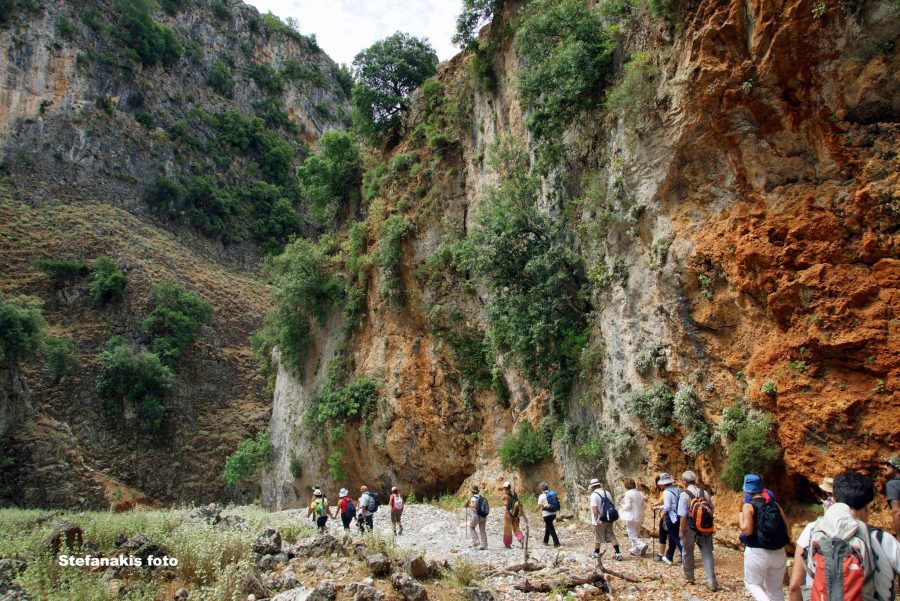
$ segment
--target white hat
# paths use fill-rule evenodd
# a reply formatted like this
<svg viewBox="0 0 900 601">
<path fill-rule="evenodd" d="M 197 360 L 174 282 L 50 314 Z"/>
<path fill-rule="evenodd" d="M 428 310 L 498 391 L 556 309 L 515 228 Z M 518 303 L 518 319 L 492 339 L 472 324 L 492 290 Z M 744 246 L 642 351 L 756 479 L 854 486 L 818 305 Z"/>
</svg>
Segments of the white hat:
<svg viewBox="0 0 900 601">
<path fill-rule="evenodd" d="M 669 474 L 664 472 L 659 477 L 656 484 L 663 485 L 672 484 L 674 481 Z"/>
<path fill-rule="evenodd" d="M 591 489 L 595 488 L 601 485 L 601 483 L 599 479 L 595 478 L 590 481 L 589 486 L 588 488 Z"/>
<path fill-rule="evenodd" d="M 683 473 L 682 478 L 683 481 L 692 482 L 696 482 L 697 478 L 695 472 L 688 470 Z"/>
<path fill-rule="evenodd" d="M 320 489 L 316 489 L 313 493 L 314 496 L 323 496 L 323 494 L 321 490 Z"/>
<path fill-rule="evenodd" d="M 342 497 L 347 496 L 348 494 L 348 490 L 344 488 L 341 488 L 339 492 L 339 496 Z"/>
<path fill-rule="evenodd" d="M 502 486 L 502 488 L 511 488 L 511 482 L 509 481 L 505 481 Z"/>
</svg>

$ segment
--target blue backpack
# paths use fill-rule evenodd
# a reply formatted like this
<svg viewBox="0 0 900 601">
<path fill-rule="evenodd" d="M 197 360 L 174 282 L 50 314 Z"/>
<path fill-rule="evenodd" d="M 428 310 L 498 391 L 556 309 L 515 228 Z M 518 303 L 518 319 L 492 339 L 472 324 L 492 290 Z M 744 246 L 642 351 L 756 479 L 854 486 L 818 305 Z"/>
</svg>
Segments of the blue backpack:
<svg viewBox="0 0 900 601">
<path fill-rule="evenodd" d="M 549 506 L 548 510 L 554 513 L 560 511 L 561 505 L 557 495 L 556 491 L 550 490 L 546 492 L 546 497 L 547 505 Z"/>
<path fill-rule="evenodd" d="M 348 500 L 348 501 L 342 514 L 343 517 L 354 517 L 356 514 L 356 506 L 352 500 Z"/>
</svg>

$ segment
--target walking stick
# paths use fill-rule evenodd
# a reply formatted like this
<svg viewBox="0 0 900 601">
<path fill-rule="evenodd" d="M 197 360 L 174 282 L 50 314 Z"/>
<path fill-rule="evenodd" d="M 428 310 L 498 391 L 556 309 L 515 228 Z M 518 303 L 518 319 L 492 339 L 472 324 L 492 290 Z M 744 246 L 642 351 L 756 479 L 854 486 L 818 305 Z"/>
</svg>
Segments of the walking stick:
<svg viewBox="0 0 900 601">
<path fill-rule="evenodd" d="M 656 547 L 658 538 L 660 534 L 659 529 L 660 529 L 659 522 L 657 518 L 657 509 L 653 508 L 653 518 L 655 526 L 655 534 L 653 537 L 653 545 L 652 549 L 653 555 L 653 560 L 656 560 L 657 556 L 657 552 Z"/>
</svg>

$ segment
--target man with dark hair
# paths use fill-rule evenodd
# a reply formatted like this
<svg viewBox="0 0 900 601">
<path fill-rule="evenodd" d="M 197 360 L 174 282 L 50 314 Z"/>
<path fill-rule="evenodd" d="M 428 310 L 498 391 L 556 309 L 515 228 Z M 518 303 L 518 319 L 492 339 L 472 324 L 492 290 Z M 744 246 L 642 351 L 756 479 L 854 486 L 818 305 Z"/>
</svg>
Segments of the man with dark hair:
<svg viewBox="0 0 900 601">
<path fill-rule="evenodd" d="M 863 568 L 867 576 L 862 592 L 864 601 L 894 599 L 893 582 L 896 574 L 900 573 L 900 544 L 893 535 L 866 524 L 870 511 L 870 506 L 875 497 L 874 481 L 867 476 L 858 473 L 848 472 L 835 477 L 833 488 L 835 503 L 825 513 L 823 517 L 808 525 L 797 540 L 794 565 L 789 590 L 790 601 L 801 601 L 805 597 L 802 592 L 807 573 L 812 580 L 815 574 L 813 558 L 807 552 L 813 542 L 837 538 L 859 545 L 859 553 L 863 560 Z"/>
<path fill-rule="evenodd" d="M 883 477 L 885 477 L 884 490 L 888 506 L 891 511 L 895 536 L 900 538 L 900 456 L 895 456 L 882 459 L 881 469 Z"/>
</svg>

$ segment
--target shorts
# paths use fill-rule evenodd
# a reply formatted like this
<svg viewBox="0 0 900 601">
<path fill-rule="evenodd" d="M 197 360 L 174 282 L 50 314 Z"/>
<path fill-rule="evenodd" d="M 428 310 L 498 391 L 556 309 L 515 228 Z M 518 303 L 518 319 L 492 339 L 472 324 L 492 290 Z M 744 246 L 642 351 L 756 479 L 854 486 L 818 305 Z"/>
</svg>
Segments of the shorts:
<svg viewBox="0 0 900 601">
<path fill-rule="evenodd" d="M 614 522 L 598 522 L 594 527 L 594 540 L 595 544 L 611 543 L 615 544 L 617 543 L 614 531 Z"/>
<path fill-rule="evenodd" d="M 391 513 L 391 523 L 394 524 L 399 524 L 401 521 L 402 514 L 402 510 L 399 511 L 391 510 L 390 515 Z"/>
<path fill-rule="evenodd" d="M 319 529 L 320 529 L 324 528 L 327 522 L 328 518 L 327 516 L 320 516 L 316 518 L 316 524 Z"/>
</svg>

